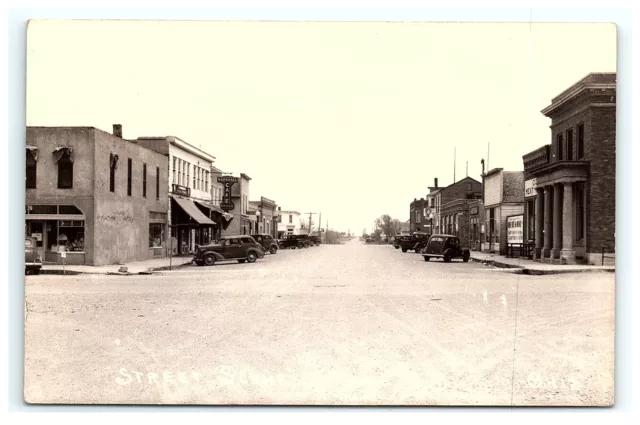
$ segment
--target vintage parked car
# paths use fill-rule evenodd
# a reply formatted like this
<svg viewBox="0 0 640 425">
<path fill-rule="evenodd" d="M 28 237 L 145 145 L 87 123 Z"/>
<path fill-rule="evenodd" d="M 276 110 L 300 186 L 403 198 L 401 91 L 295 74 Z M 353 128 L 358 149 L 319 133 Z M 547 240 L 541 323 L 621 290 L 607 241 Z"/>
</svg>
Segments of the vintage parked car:
<svg viewBox="0 0 640 425">
<path fill-rule="evenodd" d="M 308 248 L 311 244 L 306 235 L 288 235 L 283 239 L 279 241 L 280 248 L 285 249 L 297 249 Z"/>
<path fill-rule="evenodd" d="M 37 243 L 35 238 L 31 237 L 25 237 L 25 274 L 39 274 L 42 267 L 42 260 L 37 250 Z"/>
<path fill-rule="evenodd" d="M 254 234 L 250 236 L 252 237 L 262 246 L 264 251 L 275 255 L 279 247 L 277 240 L 272 237 L 271 235 L 267 234 Z"/>
<path fill-rule="evenodd" d="M 256 242 L 251 236 L 245 235 L 229 236 L 221 238 L 218 243 L 201 246 L 197 246 L 193 260 L 197 265 L 201 266 L 205 265 L 209 266 L 213 265 L 218 261 L 223 261 L 236 260 L 240 263 L 248 262 L 253 263 L 259 258 L 263 258 L 265 254 L 261 245 Z"/>
<path fill-rule="evenodd" d="M 402 240 L 404 240 L 410 238 L 410 236 L 406 235 L 396 235 L 394 238 L 392 243 L 395 249 L 399 249 L 401 245 Z"/>
<path fill-rule="evenodd" d="M 312 244 L 316 246 L 319 246 L 321 242 L 319 237 L 315 235 L 311 235 L 313 236 L 309 236 L 309 239 Z"/>
<path fill-rule="evenodd" d="M 462 258 L 463 262 L 468 262 L 470 258 L 470 249 L 461 246 L 459 238 L 453 235 L 441 234 L 437 234 L 430 237 L 426 247 L 421 251 L 425 261 L 429 261 L 432 258 L 442 258 L 445 262 L 449 262 L 455 258 Z"/>
<path fill-rule="evenodd" d="M 416 232 L 406 238 L 400 240 L 400 247 L 402 250 L 402 252 L 406 252 L 409 250 L 413 250 L 417 253 L 426 246 L 430 235 L 428 233 L 420 232 Z"/>
</svg>

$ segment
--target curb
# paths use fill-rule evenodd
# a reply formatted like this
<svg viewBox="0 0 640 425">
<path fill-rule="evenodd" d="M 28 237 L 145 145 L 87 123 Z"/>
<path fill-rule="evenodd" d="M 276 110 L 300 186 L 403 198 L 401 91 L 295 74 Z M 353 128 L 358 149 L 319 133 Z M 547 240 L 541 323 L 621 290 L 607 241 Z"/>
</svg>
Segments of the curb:
<svg viewBox="0 0 640 425">
<path fill-rule="evenodd" d="M 80 274 L 89 275 L 100 275 L 123 276 L 152 275 L 156 271 L 162 271 L 169 270 L 169 266 L 164 266 L 162 267 L 150 268 L 144 271 L 136 272 L 128 272 L 124 273 L 107 271 L 103 272 L 95 271 L 88 271 L 66 270 L 63 274 L 63 270 L 55 269 L 48 269 L 42 268 L 39 273 L 41 275 L 82 275 Z M 177 263 L 171 266 L 171 270 L 179 268 L 191 264 L 191 260 L 190 262 Z"/>
<path fill-rule="evenodd" d="M 471 258 L 472 261 L 500 268 L 514 269 L 513 272 L 515 274 L 530 275 L 534 276 L 545 275 L 578 273 L 593 273 L 598 272 L 615 273 L 615 269 L 593 269 L 589 268 L 579 269 L 566 269 L 546 270 L 532 269 L 525 266 L 509 264 L 493 260 L 484 260 L 475 258 Z"/>
</svg>

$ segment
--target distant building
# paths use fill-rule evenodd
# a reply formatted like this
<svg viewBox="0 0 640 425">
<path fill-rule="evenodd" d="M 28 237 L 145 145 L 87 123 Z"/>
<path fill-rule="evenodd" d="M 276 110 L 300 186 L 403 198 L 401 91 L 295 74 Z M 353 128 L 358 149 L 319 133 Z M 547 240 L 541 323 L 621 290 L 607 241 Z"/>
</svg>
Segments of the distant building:
<svg viewBox="0 0 640 425">
<path fill-rule="evenodd" d="M 250 205 L 256 212 L 256 228 L 255 233 L 264 234 L 268 234 L 277 239 L 278 225 L 278 210 L 276 202 L 268 198 L 261 197 L 260 201 L 250 201 Z"/>
<path fill-rule="evenodd" d="M 231 187 L 231 195 L 234 205 L 234 209 L 228 212 L 234 216 L 227 228 L 223 230 L 223 236 L 244 235 L 254 233 L 257 229 L 255 226 L 256 220 L 251 218 L 249 211 L 249 191 L 251 178 L 242 172 L 238 178 L 238 182 Z"/>
<path fill-rule="evenodd" d="M 543 114 L 551 119 L 551 142 L 523 156 L 525 179 L 524 195 L 526 199 L 525 218 L 525 236 L 535 240 L 535 258 L 540 261 L 567 263 L 585 262 L 591 264 L 601 264 L 603 252 L 607 263 L 615 262 L 615 219 L 616 73 L 592 73 L 587 76 L 554 98 L 549 106 L 542 110 Z"/>
<path fill-rule="evenodd" d="M 442 207 L 446 204 L 454 200 L 460 199 L 471 200 L 480 199 L 482 196 L 482 183 L 470 177 L 466 177 L 450 185 L 439 189 L 434 188 L 430 194 L 434 200 L 434 207 L 432 208 L 433 218 L 434 233 L 445 233 L 449 225 L 442 222 Z"/>
<path fill-rule="evenodd" d="M 430 223 L 427 218 L 427 201 L 423 198 L 418 199 L 416 197 L 413 202 L 410 203 L 410 229 L 411 233 L 416 232 L 429 232 L 429 227 Z"/>
<path fill-rule="evenodd" d="M 168 157 L 142 146 L 134 140 L 122 139 L 122 126 L 114 124 L 114 135 L 92 127 L 26 127 L 26 210 L 25 234 L 36 238 L 38 251 L 45 262 L 60 262 L 59 249 L 67 251 L 65 262 L 69 264 L 102 265 L 117 264 L 167 256 L 166 236 L 168 220 Z"/>
<path fill-rule="evenodd" d="M 277 237 L 282 238 L 286 235 L 296 235 L 300 234 L 301 230 L 301 220 L 300 213 L 296 211 L 286 210 L 280 210 L 278 220 L 278 233 Z"/>
</svg>

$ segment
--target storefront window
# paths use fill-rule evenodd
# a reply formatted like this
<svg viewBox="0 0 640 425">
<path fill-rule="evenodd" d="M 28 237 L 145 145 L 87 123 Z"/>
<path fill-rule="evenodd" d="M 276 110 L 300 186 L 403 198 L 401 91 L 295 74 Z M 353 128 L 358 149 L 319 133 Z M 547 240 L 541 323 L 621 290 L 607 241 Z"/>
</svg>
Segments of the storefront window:
<svg viewBox="0 0 640 425">
<path fill-rule="evenodd" d="M 66 251 L 83 252 L 84 250 L 84 221 L 80 220 L 58 220 L 58 246 L 65 246 Z"/>
<path fill-rule="evenodd" d="M 149 248 L 157 248 L 162 247 L 162 242 L 165 238 L 164 233 L 165 226 L 161 223 L 149 223 Z"/>
</svg>

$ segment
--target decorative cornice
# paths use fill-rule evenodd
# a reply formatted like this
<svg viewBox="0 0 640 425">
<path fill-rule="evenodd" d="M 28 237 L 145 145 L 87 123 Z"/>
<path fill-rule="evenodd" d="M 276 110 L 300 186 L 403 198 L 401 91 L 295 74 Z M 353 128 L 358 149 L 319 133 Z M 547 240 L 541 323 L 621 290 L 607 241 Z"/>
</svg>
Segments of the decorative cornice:
<svg viewBox="0 0 640 425">
<path fill-rule="evenodd" d="M 599 91 L 611 90 L 616 91 L 616 83 L 579 83 L 576 86 L 552 100 L 552 104 L 543 109 L 541 113 L 548 117 L 553 112 L 582 94 L 591 94 L 587 91 L 594 90 L 601 90 Z"/>
</svg>

